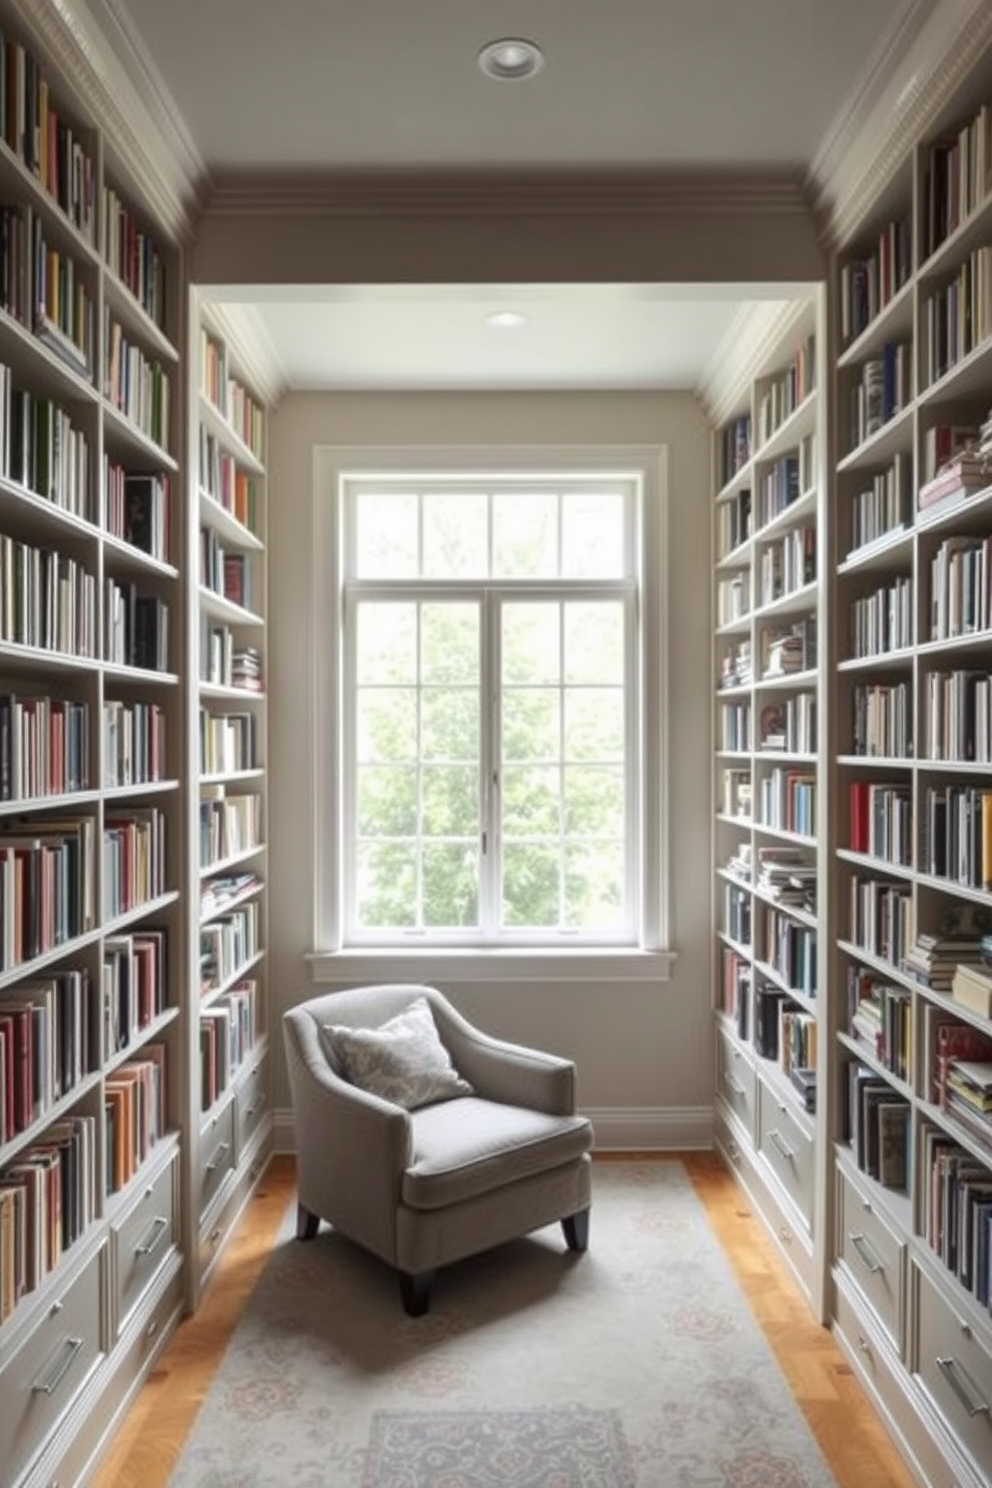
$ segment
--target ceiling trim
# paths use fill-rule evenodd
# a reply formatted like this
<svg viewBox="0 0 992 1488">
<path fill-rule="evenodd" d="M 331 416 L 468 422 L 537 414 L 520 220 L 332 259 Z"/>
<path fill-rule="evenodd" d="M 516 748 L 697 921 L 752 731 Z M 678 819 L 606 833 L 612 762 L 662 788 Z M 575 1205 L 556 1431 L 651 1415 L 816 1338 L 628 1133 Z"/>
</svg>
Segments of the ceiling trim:
<svg viewBox="0 0 992 1488">
<path fill-rule="evenodd" d="M 579 214 L 674 215 L 691 211 L 702 214 L 784 214 L 809 216 L 800 175 L 794 170 L 743 171 L 682 169 L 674 171 L 520 171 L 384 171 L 325 173 L 276 171 L 217 173 L 206 210 L 211 214 L 224 217 L 271 213 L 294 217 L 497 216 L 547 217 Z"/>
<path fill-rule="evenodd" d="M 794 340 L 803 322 L 809 321 L 812 313 L 810 298 L 796 300 L 751 302 L 741 306 L 695 389 L 709 421 L 718 427 L 750 404 L 750 389 L 783 346 Z"/>
<path fill-rule="evenodd" d="M 159 76 L 135 41 L 114 0 L 93 0 L 99 16 L 82 0 L 57 0 L 53 3 L 22 7 L 18 18 L 26 36 L 62 78 L 88 118 L 105 134 L 112 156 L 135 182 L 139 183 L 164 231 L 177 241 L 187 238 L 205 194 L 206 168 Z"/>
<path fill-rule="evenodd" d="M 917 0 L 901 26 L 896 28 L 852 105 L 840 119 L 811 165 L 807 189 L 822 240 L 829 249 L 848 239 L 870 215 L 881 193 L 946 106 L 992 39 L 992 6 L 985 0 Z"/>
</svg>

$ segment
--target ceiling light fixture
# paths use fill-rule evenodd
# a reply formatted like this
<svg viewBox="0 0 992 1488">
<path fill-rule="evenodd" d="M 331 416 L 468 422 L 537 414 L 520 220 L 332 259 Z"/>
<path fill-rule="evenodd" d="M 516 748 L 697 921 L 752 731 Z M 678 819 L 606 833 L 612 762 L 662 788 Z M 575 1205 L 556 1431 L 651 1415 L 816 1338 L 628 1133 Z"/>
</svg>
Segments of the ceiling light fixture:
<svg viewBox="0 0 992 1488">
<path fill-rule="evenodd" d="M 520 38 L 503 38 L 491 42 L 482 48 L 478 57 L 478 65 L 487 76 L 498 81 L 515 81 L 528 79 L 540 71 L 544 64 L 544 57 L 539 47 L 531 41 Z"/>
<path fill-rule="evenodd" d="M 489 313 L 486 317 L 486 322 L 489 326 L 500 329 L 515 329 L 525 324 L 527 320 L 526 316 L 519 312 L 508 310 Z"/>
</svg>

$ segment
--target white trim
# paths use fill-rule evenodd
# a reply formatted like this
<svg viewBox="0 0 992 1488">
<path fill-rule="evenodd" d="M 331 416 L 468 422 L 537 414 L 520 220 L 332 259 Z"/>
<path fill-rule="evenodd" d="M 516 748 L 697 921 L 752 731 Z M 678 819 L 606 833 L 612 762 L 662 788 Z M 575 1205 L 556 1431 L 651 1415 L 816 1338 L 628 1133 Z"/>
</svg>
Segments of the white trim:
<svg viewBox="0 0 992 1488">
<path fill-rule="evenodd" d="M 588 1108 L 582 1111 L 591 1121 L 594 1129 L 594 1152 L 669 1152 L 711 1150 L 713 1146 L 713 1109 L 707 1105 L 698 1107 Z M 274 1150 L 279 1155 L 294 1155 L 296 1150 L 295 1124 L 291 1107 L 275 1111 Z"/>
<path fill-rule="evenodd" d="M 328 499 L 349 472 L 476 469 L 494 469 L 560 473 L 570 468 L 640 476 L 648 508 L 656 507 L 658 520 L 645 532 L 658 542 L 665 542 L 668 517 L 668 455 L 666 446 L 408 446 L 313 446 L 314 553 L 312 634 L 321 634 L 326 627 L 326 596 L 337 592 L 342 535 L 340 501 Z M 646 896 L 642 909 L 642 954 L 663 953 L 665 978 L 673 956 L 667 943 L 671 928 L 671 881 L 668 870 L 669 754 L 661 747 L 668 718 L 669 665 L 667 655 L 667 632 L 658 628 L 649 636 L 647 625 L 653 620 L 659 628 L 667 617 L 669 581 L 664 560 L 666 549 L 657 549 L 663 561 L 650 568 L 651 554 L 642 554 L 641 582 L 653 577 L 654 611 L 644 622 L 646 666 L 652 669 L 658 716 L 653 732 L 647 718 L 642 729 L 642 778 L 647 779 L 646 761 L 663 758 L 666 768 L 644 788 L 641 819 L 658 823 L 658 841 L 643 843 L 641 876 Z M 315 821 L 327 825 L 313 834 L 313 944 L 321 964 L 341 966 L 343 928 L 332 888 L 340 873 L 343 856 L 342 824 L 338 813 L 342 764 L 335 718 L 340 717 L 342 685 L 337 645 L 331 667 L 314 652 L 312 696 L 314 700 L 312 774 Z M 462 951 L 467 968 L 491 952 L 475 947 Z M 403 948 L 405 956 L 430 955 Z M 328 800 L 328 782 L 338 783 Z M 476 981 L 482 977 L 478 970 L 469 973 Z M 508 974 L 502 962 L 500 976 Z"/>
<path fill-rule="evenodd" d="M 403 968 L 405 981 L 414 973 L 417 981 L 445 983 L 553 982 L 610 984 L 620 982 L 668 982 L 677 953 L 672 951 L 590 947 L 567 951 L 556 947 L 492 948 L 423 948 L 400 946 L 392 947 L 351 947 L 334 951 L 314 950 L 305 955 L 315 985 L 397 981 L 397 968 Z"/>
</svg>

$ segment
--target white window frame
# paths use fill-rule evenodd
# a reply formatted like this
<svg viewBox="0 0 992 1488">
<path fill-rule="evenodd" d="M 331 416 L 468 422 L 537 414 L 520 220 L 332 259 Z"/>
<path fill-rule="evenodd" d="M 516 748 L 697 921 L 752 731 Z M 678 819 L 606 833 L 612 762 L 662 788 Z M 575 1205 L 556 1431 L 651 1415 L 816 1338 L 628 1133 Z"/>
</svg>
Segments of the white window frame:
<svg viewBox="0 0 992 1488">
<path fill-rule="evenodd" d="M 314 982 L 354 979 L 499 980 L 510 976 L 537 981 L 667 980 L 676 955 L 670 944 L 671 890 L 668 845 L 669 796 L 667 609 L 667 448 L 663 446 L 477 447 L 391 446 L 359 447 L 323 445 L 314 448 L 313 693 L 315 707 L 313 751 L 314 851 L 313 949 L 308 957 Z M 637 550 L 640 649 L 637 663 L 640 779 L 639 905 L 640 937 L 637 945 L 545 945 L 345 945 L 338 885 L 344 862 L 342 719 L 346 716 L 342 640 L 344 556 L 344 501 L 347 480 L 374 472 L 400 476 L 414 472 L 457 474 L 468 471 L 522 475 L 600 474 L 636 480 L 640 491 Z"/>
</svg>

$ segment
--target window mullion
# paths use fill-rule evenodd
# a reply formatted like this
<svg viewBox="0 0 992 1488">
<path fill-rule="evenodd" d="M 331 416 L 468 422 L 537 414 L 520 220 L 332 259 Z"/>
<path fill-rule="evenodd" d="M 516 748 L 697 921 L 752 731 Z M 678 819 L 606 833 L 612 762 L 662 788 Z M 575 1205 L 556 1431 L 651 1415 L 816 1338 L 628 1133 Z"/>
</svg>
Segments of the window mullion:
<svg viewBox="0 0 992 1488">
<path fill-rule="evenodd" d="M 482 828 L 487 848 L 480 862 L 480 919 L 484 939 L 493 939 L 497 933 L 499 918 L 500 845 L 499 838 L 499 778 L 500 701 L 499 697 L 500 607 L 498 597 L 488 588 L 482 599 L 480 678 L 480 702 L 482 709 L 480 736 L 480 772 Z"/>
</svg>

